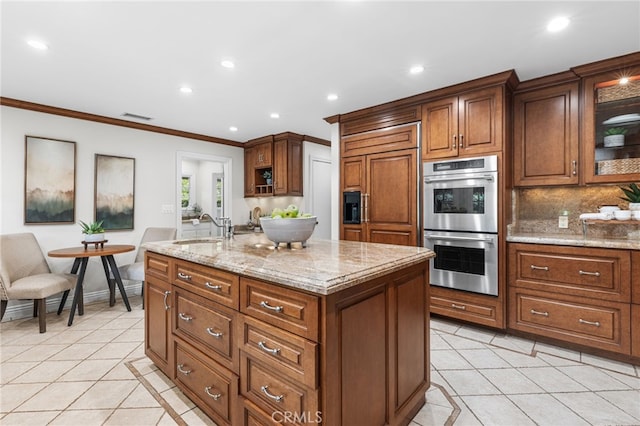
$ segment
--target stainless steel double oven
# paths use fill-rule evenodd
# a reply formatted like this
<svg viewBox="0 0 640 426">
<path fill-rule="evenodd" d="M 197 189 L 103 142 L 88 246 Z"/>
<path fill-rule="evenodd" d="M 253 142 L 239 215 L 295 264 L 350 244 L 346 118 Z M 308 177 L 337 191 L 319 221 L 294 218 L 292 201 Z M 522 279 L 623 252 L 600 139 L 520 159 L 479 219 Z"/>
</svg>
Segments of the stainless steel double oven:
<svg viewBox="0 0 640 426">
<path fill-rule="evenodd" d="M 424 183 L 424 245 L 437 253 L 430 266 L 430 280 L 432 285 L 446 287 L 489 295 L 498 295 L 498 190 L 497 155 L 483 157 L 427 162 L 423 163 Z"/>
</svg>

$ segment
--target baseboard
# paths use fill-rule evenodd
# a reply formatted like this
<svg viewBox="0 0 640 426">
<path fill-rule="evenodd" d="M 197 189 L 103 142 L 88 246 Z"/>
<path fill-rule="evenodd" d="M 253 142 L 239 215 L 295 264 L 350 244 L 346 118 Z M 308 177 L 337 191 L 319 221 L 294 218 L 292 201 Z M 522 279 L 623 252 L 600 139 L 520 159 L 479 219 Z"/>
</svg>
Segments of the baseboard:
<svg viewBox="0 0 640 426">
<path fill-rule="evenodd" d="M 33 317 L 33 300 L 9 300 L 2 322 Z M 109 300 L 109 292 L 107 288 L 90 292 L 84 291 L 84 303 L 89 304 L 94 302 L 105 301 Z M 141 292 L 141 282 L 131 282 L 129 283 L 123 283 L 127 296 L 134 295 L 139 295 Z M 57 312 L 62 295 L 61 294 L 54 297 L 47 298 L 46 303 L 46 308 L 47 312 Z M 65 304 L 65 309 L 70 309 L 74 295 L 71 292 Z M 116 288 L 116 298 L 119 298 L 119 292 Z"/>
</svg>

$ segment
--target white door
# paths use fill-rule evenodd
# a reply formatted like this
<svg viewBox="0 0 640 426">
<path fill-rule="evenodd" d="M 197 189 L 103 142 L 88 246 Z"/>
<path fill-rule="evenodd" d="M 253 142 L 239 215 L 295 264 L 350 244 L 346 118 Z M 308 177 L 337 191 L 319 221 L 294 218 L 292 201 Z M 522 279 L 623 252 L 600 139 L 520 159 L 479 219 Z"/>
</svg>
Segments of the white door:
<svg viewBox="0 0 640 426">
<path fill-rule="evenodd" d="M 310 166 L 310 173 L 309 177 L 310 190 L 309 211 L 318 217 L 318 222 L 312 238 L 331 239 L 331 233 L 331 162 L 325 159 L 315 158 L 311 157 L 309 162 Z"/>
</svg>

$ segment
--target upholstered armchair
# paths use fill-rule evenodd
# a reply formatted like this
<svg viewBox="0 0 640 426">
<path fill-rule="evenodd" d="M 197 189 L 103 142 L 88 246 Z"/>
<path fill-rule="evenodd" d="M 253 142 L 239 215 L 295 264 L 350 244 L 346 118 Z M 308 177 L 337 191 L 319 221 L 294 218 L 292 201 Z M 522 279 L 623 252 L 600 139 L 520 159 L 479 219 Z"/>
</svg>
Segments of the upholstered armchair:
<svg viewBox="0 0 640 426">
<path fill-rule="evenodd" d="M 137 253 L 134 263 L 120 266 L 118 270 L 122 279 L 132 281 L 141 281 L 142 283 L 143 309 L 144 307 L 144 282 L 145 278 L 144 269 L 144 257 L 145 249 L 140 246 Z M 170 240 L 175 240 L 177 231 L 176 228 L 149 227 L 145 231 L 141 240 L 141 245 L 146 242 Z"/>
<path fill-rule="evenodd" d="M 46 332 L 46 298 L 55 294 L 64 292 L 65 296 L 76 286 L 77 275 L 62 273 L 52 273 L 47 262 L 33 233 L 20 233 L 0 235 L 0 291 L 1 309 L 0 320 L 4 316 L 9 300 L 34 299 L 34 307 L 33 316 L 39 318 L 40 333 Z M 65 297 L 63 297 L 57 313 L 61 313 Z"/>
</svg>

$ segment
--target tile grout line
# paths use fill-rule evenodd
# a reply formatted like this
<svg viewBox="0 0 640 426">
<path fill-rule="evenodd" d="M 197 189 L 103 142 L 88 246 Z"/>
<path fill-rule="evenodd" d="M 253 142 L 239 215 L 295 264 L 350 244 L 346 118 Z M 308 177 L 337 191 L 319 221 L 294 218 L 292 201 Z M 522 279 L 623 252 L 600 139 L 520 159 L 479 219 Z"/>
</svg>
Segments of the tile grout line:
<svg viewBox="0 0 640 426">
<path fill-rule="evenodd" d="M 142 374 L 137 369 L 133 364 L 135 362 L 146 358 L 145 356 L 124 362 L 124 364 L 136 378 L 147 390 L 161 406 L 172 418 L 179 426 L 189 426 L 182 418 L 160 394 Z"/>
</svg>

